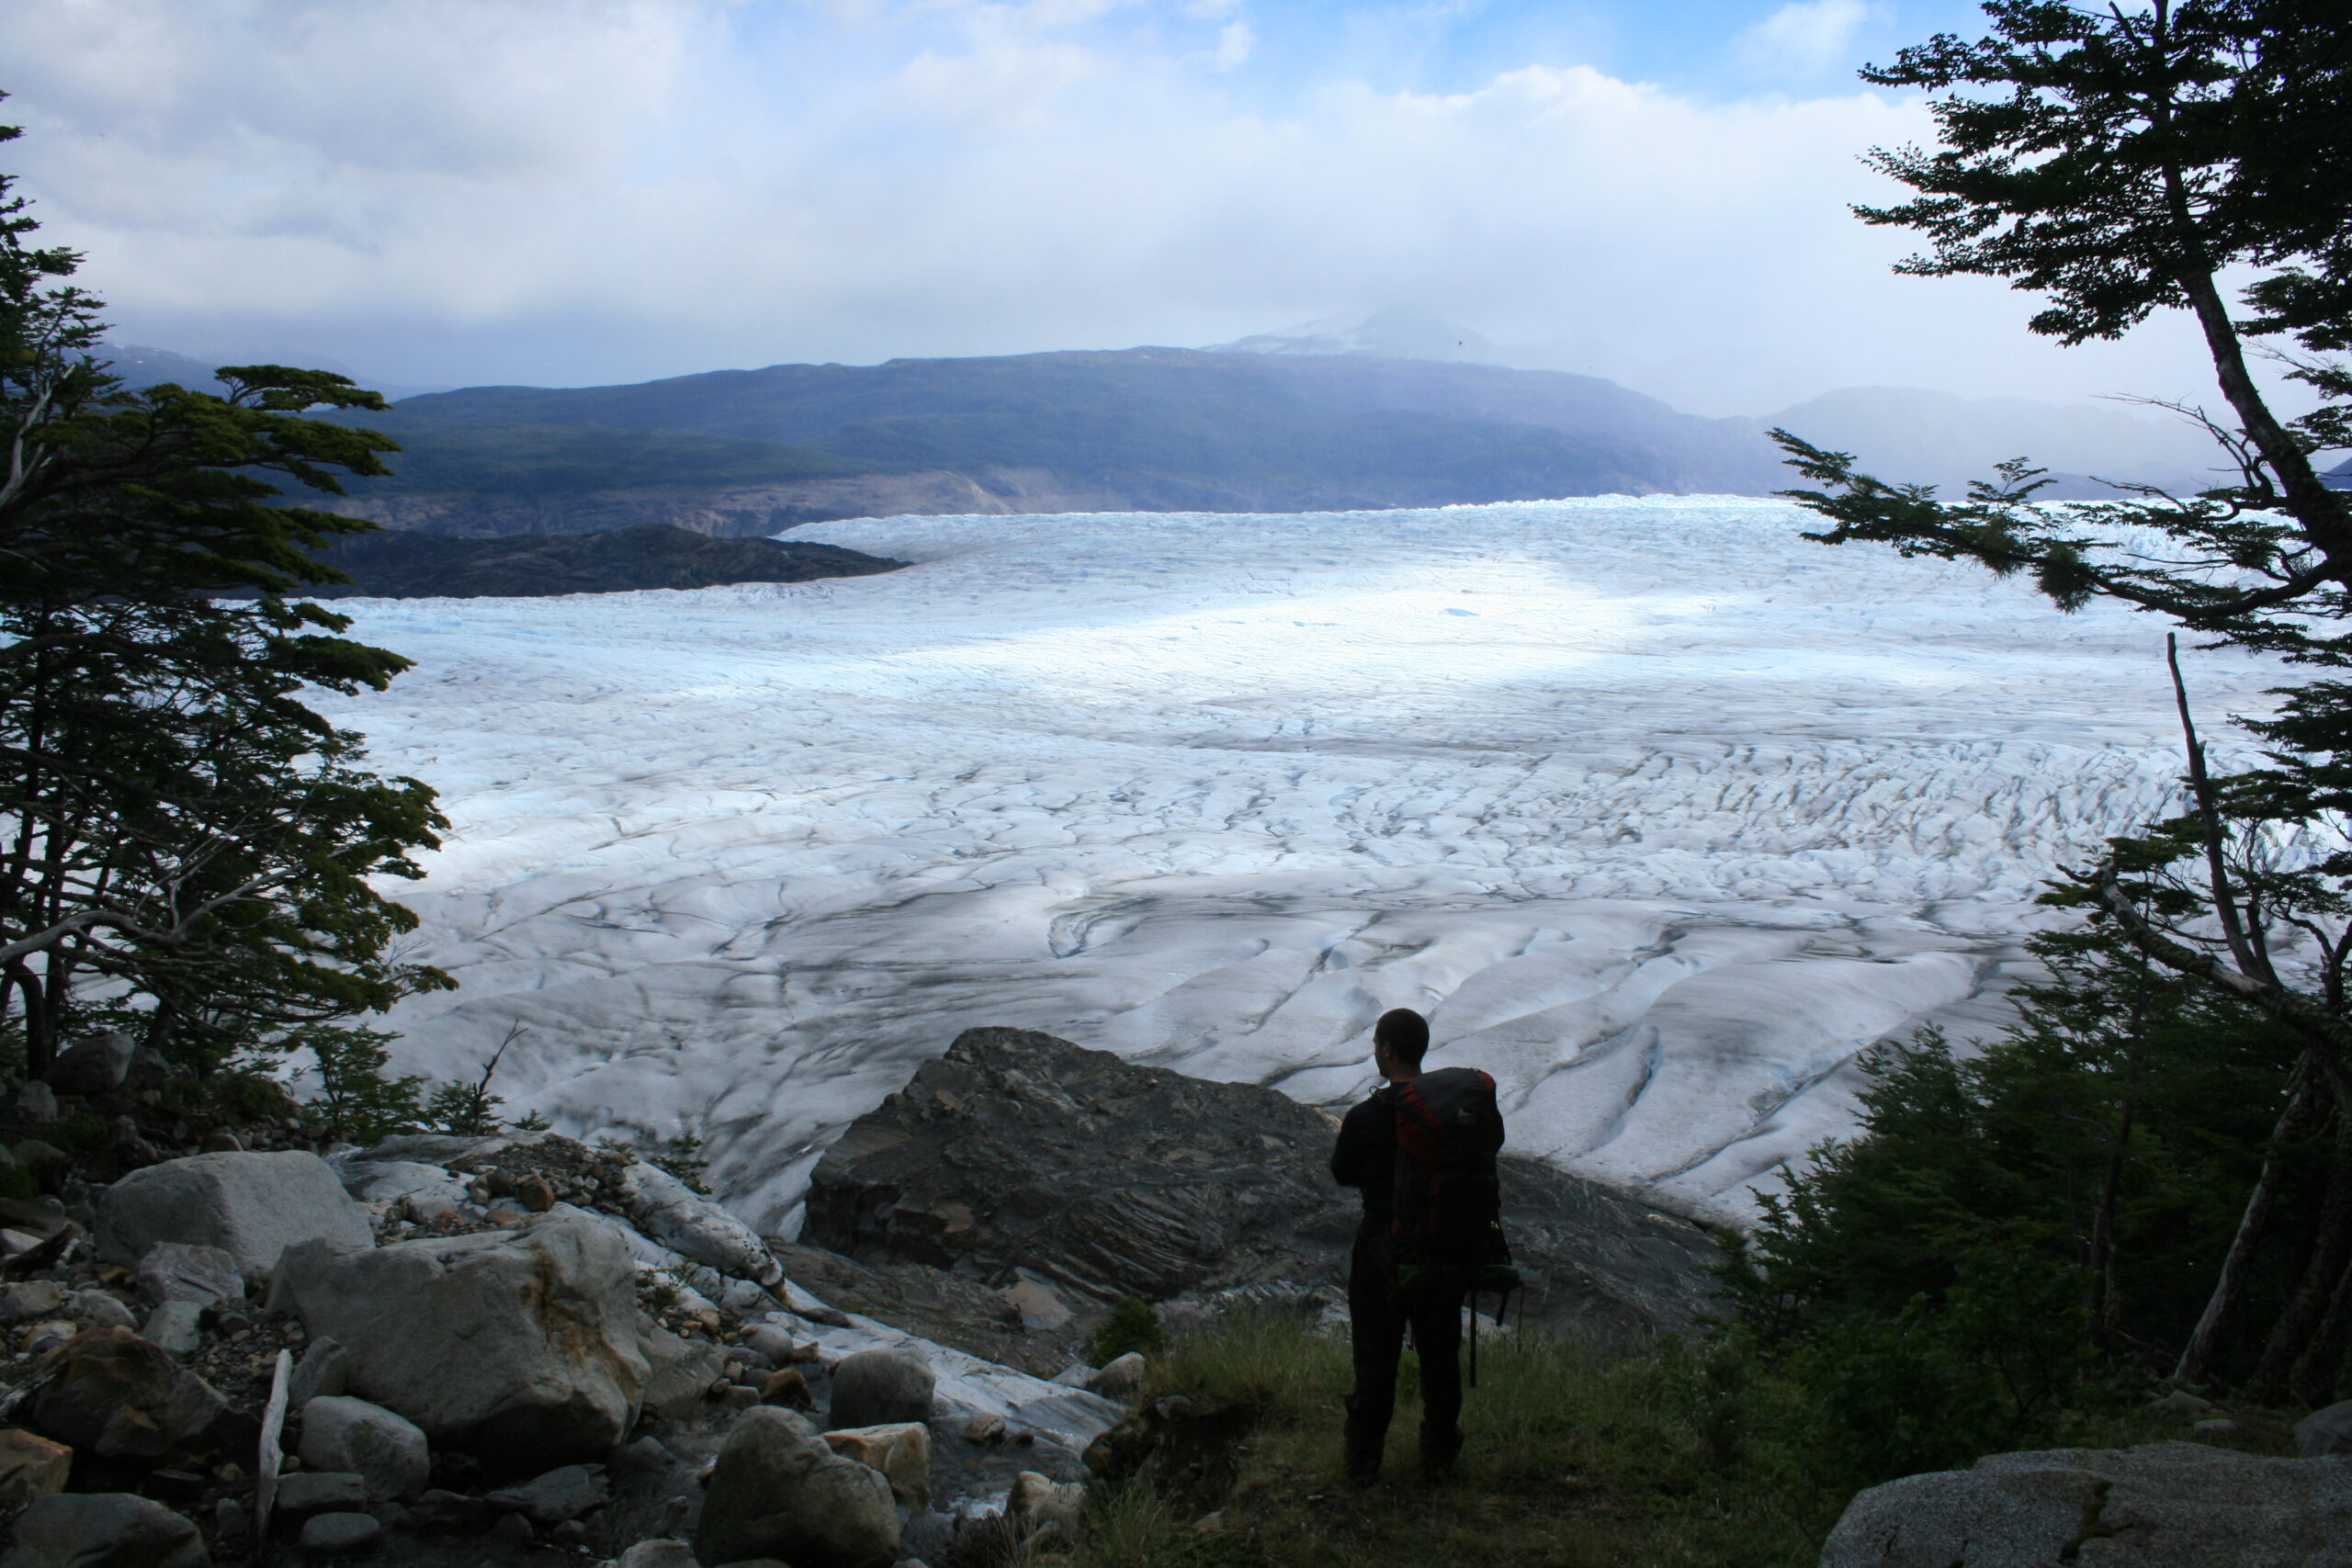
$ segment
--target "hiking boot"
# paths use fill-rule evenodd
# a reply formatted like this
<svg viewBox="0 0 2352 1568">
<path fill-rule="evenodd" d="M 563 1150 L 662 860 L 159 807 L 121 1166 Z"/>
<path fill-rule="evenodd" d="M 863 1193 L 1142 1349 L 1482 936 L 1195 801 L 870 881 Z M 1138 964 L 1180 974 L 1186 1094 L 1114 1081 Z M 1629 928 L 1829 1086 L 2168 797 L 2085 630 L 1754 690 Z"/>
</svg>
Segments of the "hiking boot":
<svg viewBox="0 0 2352 1568">
<path fill-rule="evenodd" d="M 1425 1433 L 1421 1437 L 1420 1454 L 1422 1480 L 1430 1483 L 1451 1479 L 1464 1441 L 1464 1434 L 1457 1428 L 1443 1435 Z"/>
</svg>

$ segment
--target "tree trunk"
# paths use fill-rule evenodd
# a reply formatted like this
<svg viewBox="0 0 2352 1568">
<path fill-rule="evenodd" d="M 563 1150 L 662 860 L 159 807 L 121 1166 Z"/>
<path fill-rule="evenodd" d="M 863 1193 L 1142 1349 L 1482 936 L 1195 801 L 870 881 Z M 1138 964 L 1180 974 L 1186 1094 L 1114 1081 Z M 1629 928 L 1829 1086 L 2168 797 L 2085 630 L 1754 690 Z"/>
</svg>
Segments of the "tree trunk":
<svg viewBox="0 0 2352 1568">
<path fill-rule="evenodd" d="M 2342 1359 L 2347 1343 L 2352 1341 L 2352 1263 L 2338 1277 L 2325 1313 L 2311 1343 L 2296 1360 L 2288 1380 L 2290 1393 L 2303 1403 L 2316 1407 L 2328 1403 L 2335 1369 Z"/>
<path fill-rule="evenodd" d="M 2238 1305 L 2248 1265 L 2265 1239 L 2273 1205 L 2285 1169 L 2287 1146 L 2305 1134 L 2316 1120 L 2322 1104 L 2316 1090 L 2316 1073 L 2306 1051 L 2291 1077 L 2287 1100 L 2271 1136 L 2270 1145 L 2208 1302 L 2170 1377 L 2176 1386 L 2201 1382 L 2225 1323 Z"/>
<path fill-rule="evenodd" d="M 2336 1117 L 2335 1154 L 2330 1168 L 2321 1217 L 2307 1265 L 2284 1311 L 2276 1322 L 2245 1392 L 2253 1401 L 2267 1403 L 2282 1395 L 2288 1372 L 2313 1339 L 2337 1282 L 2352 1255 L 2352 1118 Z"/>
</svg>

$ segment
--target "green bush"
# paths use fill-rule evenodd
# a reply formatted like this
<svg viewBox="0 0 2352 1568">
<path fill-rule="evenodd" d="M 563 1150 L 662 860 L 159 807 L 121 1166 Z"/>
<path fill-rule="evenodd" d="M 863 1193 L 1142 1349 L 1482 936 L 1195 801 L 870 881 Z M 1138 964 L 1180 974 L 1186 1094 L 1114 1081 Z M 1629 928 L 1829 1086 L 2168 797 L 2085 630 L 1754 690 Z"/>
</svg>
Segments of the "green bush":
<svg viewBox="0 0 2352 1568">
<path fill-rule="evenodd" d="M 1165 1352 L 1166 1336 L 1155 1308 L 1139 1298 L 1131 1296 L 1120 1299 L 1096 1328 L 1090 1346 L 1089 1363 L 1100 1369 L 1125 1353 L 1136 1352 L 1154 1358 Z"/>
<path fill-rule="evenodd" d="M 14 1200 L 28 1200 L 40 1196 L 39 1181 L 30 1168 L 21 1165 L 10 1164 L 0 1167 L 0 1199 Z"/>
</svg>

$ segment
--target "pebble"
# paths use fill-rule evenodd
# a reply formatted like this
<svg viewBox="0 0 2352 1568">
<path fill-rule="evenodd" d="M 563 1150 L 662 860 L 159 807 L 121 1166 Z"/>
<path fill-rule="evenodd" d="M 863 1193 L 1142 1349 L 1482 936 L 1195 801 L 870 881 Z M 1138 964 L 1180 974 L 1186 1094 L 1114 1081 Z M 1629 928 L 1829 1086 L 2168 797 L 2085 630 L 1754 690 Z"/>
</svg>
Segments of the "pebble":
<svg viewBox="0 0 2352 1568">
<path fill-rule="evenodd" d="M 2236 1432 L 2239 1428 L 2236 1421 L 2224 1417 L 2199 1420 L 2193 1424 L 2193 1431 L 2213 1435 L 2223 1435 Z"/>
</svg>

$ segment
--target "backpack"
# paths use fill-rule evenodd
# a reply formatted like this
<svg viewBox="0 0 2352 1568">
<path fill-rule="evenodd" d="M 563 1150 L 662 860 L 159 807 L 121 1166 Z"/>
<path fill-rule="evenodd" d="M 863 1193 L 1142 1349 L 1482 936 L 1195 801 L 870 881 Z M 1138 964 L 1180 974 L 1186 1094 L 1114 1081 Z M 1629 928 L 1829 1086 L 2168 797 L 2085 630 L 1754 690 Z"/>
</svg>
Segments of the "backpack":
<svg viewBox="0 0 2352 1568">
<path fill-rule="evenodd" d="M 1459 1287 L 1473 1298 L 1473 1364 L 1477 1293 L 1499 1292 L 1495 1315 L 1499 1325 L 1509 1294 L 1521 1285 L 1500 1223 L 1497 1155 L 1504 1139 L 1493 1077 L 1471 1068 L 1443 1068 L 1396 1086 L 1393 1094 L 1396 1140 L 1392 1232 L 1399 1294 L 1408 1296 L 1428 1286 Z"/>
</svg>

